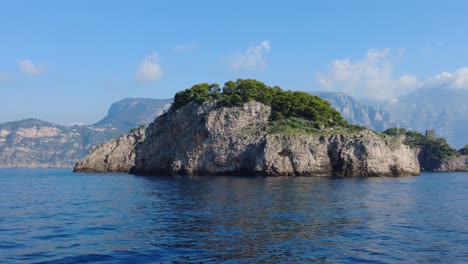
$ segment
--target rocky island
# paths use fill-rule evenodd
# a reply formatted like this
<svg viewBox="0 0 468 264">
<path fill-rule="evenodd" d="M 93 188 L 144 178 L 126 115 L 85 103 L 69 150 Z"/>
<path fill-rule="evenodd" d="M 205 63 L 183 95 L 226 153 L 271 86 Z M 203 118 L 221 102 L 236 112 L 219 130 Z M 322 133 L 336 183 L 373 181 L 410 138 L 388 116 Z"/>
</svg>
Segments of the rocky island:
<svg viewBox="0 0 468 264">
<path fill-rule="evenodd" d="M 228 81 L 222 89 L 216 84 L 201 83 L 176 94 L 174 102 L 169 110 L 158 118 L 147 128 L 144 140 L 140 137 L 123 144 L 124 148 L 118 151 L 108 143 L 92 149 L 86 159 L 76 165 L 75 171 L 117 171 L 153 175 L 249 175 L 278 176 L 401 176 L 418 175 L 420 171 L 417 155 L 410 147 L 390 136 L 383 135 L 361 127 L 349 125 L 336 110 L 332 109 L 329 103 L 316 96 L 302 92 L 284 91 L 278 87 L 270 87 L 255 80 Z M 125 166 L 116 166 L 115 162 L 121 164 L 122 159 L 126 161 Z"/>
</svg>

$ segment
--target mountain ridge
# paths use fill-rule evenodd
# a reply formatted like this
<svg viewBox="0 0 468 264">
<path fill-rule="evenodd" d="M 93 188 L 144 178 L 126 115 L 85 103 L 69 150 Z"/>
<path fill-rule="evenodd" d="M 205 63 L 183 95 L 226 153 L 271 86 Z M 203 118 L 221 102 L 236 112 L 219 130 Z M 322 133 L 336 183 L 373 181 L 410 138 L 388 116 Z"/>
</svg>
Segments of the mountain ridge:
<svg viewBox="0 0 468 264">
<path fill-rule="evenodd" d="M 56 124 L 35 118 L 29 118 L 0 124 L 0 167 L 45 166 L 59 166 L 72 167 L 75 162 L 84 157 L 91 146 L 102 143 L 110 139 L 126 134 L 132 128 L 151 123 L 155 117 L 165 112 L 169 107 L 173 99 L 127 98 L 112 103 L 106 116 L 94 124 L 82 125 L 66 125 Z M 435 129 L 437 137 L 445 137 L 450 144 L 458 148 L 463 147 L 468 141 L 468 114 L 468 107 L 465 103 L 468 99 L 468 91 L 455 91 L 451 89 L 434 88 L 435 94 L 430 89 L 423 91 L 418 91 L 401 99 L 399 103 L 390 105 L 372 106 L 363 103 L 359 100 L 342 93 L 311 91 L 307 92 L 316 95 L 326 100 L 351 124 L 361 125 L 382 132 L 388 128 L 395 127 L 399 124 L 401 128 L 406 128 L 423 133 L 428 129 Z M 44 160 L 36 164 L 33 157 L 29 157 L 24 153 L 18 156 L 11 148 L 21 148 L 40 149 L 42 142 L 30 131 L 24 135 L 29 135 L 29 139 L 12 137 L 9 131 L 24 128 L 30 128 L 35 126 L 60 130 L 53 140 L 69 141 L 76 146 L 74 151 L 80 153 L 76 155 L 69 155 L 68 162 L 55 162 Z M 43 149 L 53 150 L 65 145 L 61 143 L 56 146 L 49 145 Z M 34 132 L 39 135 L 47 133 L 44 129 Z M 27 157 L 28 162 L 18 162 L 13 159 L 23 159 Z M 56 154 L 54 159 L 63 159 Z M 68 137 L 58 136 L 67 133 Z M 32 152 L 36 155 L 41 155 L 40 152 Z M 442 106 L 438 106 L 439 101 L 443 102 Z M 66 147 L 70 152 L 71 146 Z M 33 144 L 36 140 L 38 144 Z M 77 132 L 80 136 L 75 135 Z"/>
<path fill-rule="evenodd" d="M 128 131 L 143 124 L 147 124 L 151 122 L 169 107 L 168 103 L 172 99 L 156 99 L 126 98 L 113 104 L 119 111 L 108 111 L 108 115 L 96 123 L 87 125 L 71 125 L 69 126 L 57 124 L 35 118 L 28 118 L 16 121 L 7 122 L 0 124 L 0 168 L 28 168 L 73 167 L 75 163 L 84 157 L 92 146 L 105 142 L 111 139 L 128 133 Z M 125 105 L 122 101 L 136 107 L 142 114 L 136 115 L 131 111 L 125 111 Z M 105 122 L 107 120 L 115 120 L 120 119 L 120 123 Z"/>
<path fill-rule="evenodd" d="M 382 109 L 378 109 L 374 107 L 363 104 L 359 100 L 340 92 L 329 92 L 318 91 L 309 93 L 320 96 L 323 99 L 328 101 L 333 108 L 340 112 L 345 119 L 352 124 L 356 125 L 360 125 L 380 132 L 395 126 L 395 124 L 390 113 Z"/>
</svg>

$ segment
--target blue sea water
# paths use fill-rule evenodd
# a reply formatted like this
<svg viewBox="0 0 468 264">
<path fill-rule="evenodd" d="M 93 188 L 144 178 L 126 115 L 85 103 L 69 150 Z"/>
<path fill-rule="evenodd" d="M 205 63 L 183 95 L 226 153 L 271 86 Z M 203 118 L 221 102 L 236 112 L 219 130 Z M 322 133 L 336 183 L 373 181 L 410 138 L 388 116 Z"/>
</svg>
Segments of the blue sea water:
<svg viewBox="0 0 468 264">
<path fill-rule="evenodd" d="M 285 178 L 201 177 L 151 177 L 120 174 L 74 174 L 69 170 L 45 169 L 41 170 L 4 169 L 0 171 L 0 261 L 7 263 L 202 263 L 216 262 L 237 263 L 301 263 L 308 262 L 341 263 L 365 262 L 372 263 L 468 263 L 468 173 L 425 173 L 418 177 L 386 178 Z"/>
</svg>

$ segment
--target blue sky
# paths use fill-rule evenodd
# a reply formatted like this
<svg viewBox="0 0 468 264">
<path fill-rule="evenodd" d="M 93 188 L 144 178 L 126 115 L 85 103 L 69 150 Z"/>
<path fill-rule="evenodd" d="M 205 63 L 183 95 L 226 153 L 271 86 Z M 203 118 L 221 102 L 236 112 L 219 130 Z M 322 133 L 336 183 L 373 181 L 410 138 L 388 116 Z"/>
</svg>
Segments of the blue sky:
<svg viewBox="0 0 468 264">
<path fill-rule="evenodd" d="M 0 122 L 32 117 L 64 124 L 75 123 L 93 123 L 103 117 L 112 102 L 128 97 L 171 98 L 178 91 L 200 82 L 214 82 L 223 83 L 227 80 L 241 78 L 256 78 L 270 85 L 279 85 L 285 89 L 342 91 L 355 96 L 383 101 L 390 100 L 438 80 L 448 81 L 463 88 L 468 82 L 468 67 L 467 1 L 288 1 L 161 1 L 18 1 L 0 1 Z"/>
</svg>

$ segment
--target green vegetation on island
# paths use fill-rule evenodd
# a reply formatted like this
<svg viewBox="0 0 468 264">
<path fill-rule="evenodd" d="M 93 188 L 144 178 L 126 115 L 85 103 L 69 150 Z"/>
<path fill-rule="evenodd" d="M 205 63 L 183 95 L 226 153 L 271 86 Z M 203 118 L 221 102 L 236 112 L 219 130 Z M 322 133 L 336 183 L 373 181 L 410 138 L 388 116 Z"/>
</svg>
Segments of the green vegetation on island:
<svg viewBox="0 0 468 264">
<path fill-rule="evenodd" d="M 146 125 L 145 124 L 141 124 L 137 127 L 134 127 L 130 129 L 129 133 L 132 133 L 139 130 L 140 129 L 145 129 L 146 127 Z"/>
<path fill-rule="evenodd" d="M 350 127 L 347 121 L 342 117 L 340 113 L 332 108 L 328 102 L 317 96 L 311 95 L 305 92 L 297 91 L 286 91 L 277 86 L 270 87 L 259 81 L 251 79 L 239 79 L 235 82 L 231 81 L 226 82 L 222 88 L 217 84 L 213 84 L 203 83 L 195 85 L 188 89 L 179 92 L 175 95 L 174 102 L 171 107 L 174 109 L 180 108 L 190 103 L 196 103 L 200 104 L 211 99 L 217 100 L 220 105 L 228 107 L 241 106 L 245 103 L 253 100 L 271 106 L 272 112 L 270 119 L 273 123 L 284 128 L 307 130 L 314 130 L 335 127 Z"/>
<path fill-rule="evenodd" d="M 408 131 L 402 128 L 399 129 L 395 128 L 390 128 L 383 132 L 384 134 L 392 136 L 404 136 L 404 140 L 403 143 L 411 147 L 417 147 L 426 153 L 428 156 L 427 158 L 437 161 L 442 161 L 448 158 L 452 157 L 457 156 L 458 152 L 450 146 L 444 138 L 435 138 L 427 137 L 420 133 L 413 131 Z"/>
</svg>

